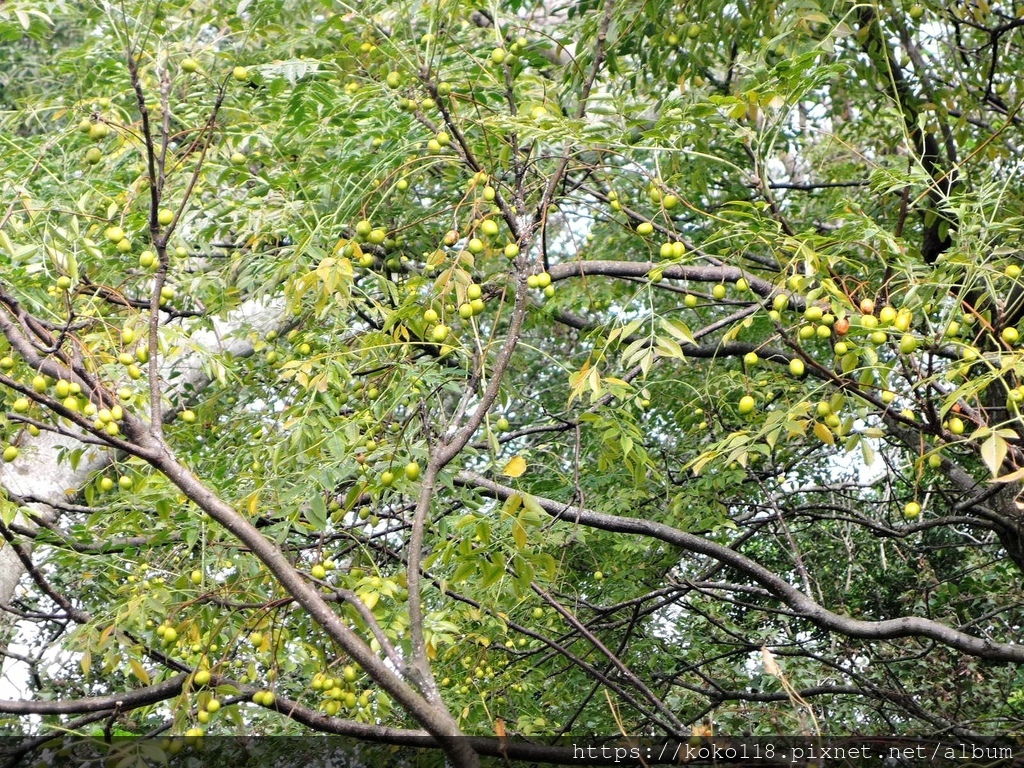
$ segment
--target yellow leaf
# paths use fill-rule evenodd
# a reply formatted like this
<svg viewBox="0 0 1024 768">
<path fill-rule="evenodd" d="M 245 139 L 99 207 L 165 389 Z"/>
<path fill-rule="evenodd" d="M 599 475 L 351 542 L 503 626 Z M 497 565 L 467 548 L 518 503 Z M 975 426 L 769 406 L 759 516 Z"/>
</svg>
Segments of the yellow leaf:
<svg viewBox="0 0 1024 768">
<path fill-rule="evenodd" d="M 149 674 L 138 660 L 133 658 L 129 660 L 129 663 L 133 673 L 138 679 L 146 685 L 150 685 L 151 681 Z"/>
<path fill-rule="evenodd" d="M 813 430 L 815 435 L 824 442 L 829 445 L 833 445 L 835 441 L 833 433 L 829 430 L 827 426 L 820 422 L 815 422 Z"/>
<path fill-rule="evenodd" d="M 527 533 L 525 528 L 519 520 L 513 522 L 512 531 L 513 538 L 517 548 L 522 549 L 526 547 L 527 543 Z"/>
<path fill-rule="evenodd" d="M 520 456 L 515 456 L 508 462 L 503 470 L 503 475 L 513 478 L 517 478 L 523 475 L 527 467 L 527 462 Z"/>
</svg>

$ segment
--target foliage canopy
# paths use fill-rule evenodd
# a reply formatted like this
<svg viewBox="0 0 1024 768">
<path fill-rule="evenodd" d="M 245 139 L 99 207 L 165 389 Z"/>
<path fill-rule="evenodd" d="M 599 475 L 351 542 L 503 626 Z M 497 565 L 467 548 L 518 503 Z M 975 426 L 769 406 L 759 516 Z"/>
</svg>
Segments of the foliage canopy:
<svg viewBox="0 0 1024 768">
<path fill-rule="evenodd" d="M 1019 492 L 1024 479 L 1020 137 L 1024 63 L 1019 4 L 595 1 L 560 5 L 511 0 L 495 4 L 313 1 L 73 3 L 27 0 L 0 3 L 0 383 L 4 444 L 0 602 L 7 614 L 5 669 L 25 695 L 0 703 L 9 733 L 26 736 L 112 720 L 121 734 L 337 733 L 389 744 L 436 742 L 458 766 L 505 748 L 502 733 L 546 743 L 559 736 L 754 734 L 950 735 L 979 742 L 1020 732 L 1024 710 L 1019 584 L 1024 560 Z"/>
</svg>

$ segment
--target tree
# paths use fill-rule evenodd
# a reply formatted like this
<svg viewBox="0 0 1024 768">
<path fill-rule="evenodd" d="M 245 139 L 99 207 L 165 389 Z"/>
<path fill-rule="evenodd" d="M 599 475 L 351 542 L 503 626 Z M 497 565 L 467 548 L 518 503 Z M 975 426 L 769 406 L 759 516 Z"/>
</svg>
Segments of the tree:
<svg viewBox="0 0 1024 768">
<path fill-rule="evenodd" d="M 37 747 L 55 728 L 198 738 L 200 734 L 326 732 L 386 744 L 439 746 L 453 765 L 474 766 L 484 754 L 570 762 L 555 736 L 685 738 L 712 733 L 952 737 L 985 745 L 1021 729 L 1022 426 L 1018 151 L 1022 81 L 1017 8 L 1006 5 L 664 2 L 503 3 L 486 12 L 464 2 L 417 8 L 382 1 L 351 9 L 315 1 L 93 5 L 25 0 L 1 5 L 0 332 L 4 435 L 0 603 L 6 616 L 5 670 L 23 681 L 24 697 L 0 702 L 9 731 Z"/>
</svg>

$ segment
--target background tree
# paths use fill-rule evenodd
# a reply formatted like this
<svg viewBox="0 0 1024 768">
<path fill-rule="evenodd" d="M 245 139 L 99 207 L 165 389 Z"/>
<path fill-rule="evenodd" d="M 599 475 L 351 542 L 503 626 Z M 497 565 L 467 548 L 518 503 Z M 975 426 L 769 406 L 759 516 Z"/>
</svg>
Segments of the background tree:
<svg viewBox="0 0 1024 768">
<path fill-rule="evenodd" d="M 24 694 L 0 703 L 9 731 L 37 747 L 53 728 L 175 735 L 321 731 L 392 744 L 440 746 L 453 764 L 472 766 L 485 754 L 564 762 L 566 750 L 524 744 L 626 733 L 674 739 L 706 734 L 907 735 L 989 742 L 1021 729 L 1021 485 L 1020 204 L 1021 9 L 1015 5 L 585 2 L 556 6 L 510 0 L 485 12 L 469 4 L 272 2 L 91 5 L 25 1 L 0 4 L 0 204 L 0 368 L 5 430 L 0 601 L 8 621 L 4 669 Z"/>
</svg>

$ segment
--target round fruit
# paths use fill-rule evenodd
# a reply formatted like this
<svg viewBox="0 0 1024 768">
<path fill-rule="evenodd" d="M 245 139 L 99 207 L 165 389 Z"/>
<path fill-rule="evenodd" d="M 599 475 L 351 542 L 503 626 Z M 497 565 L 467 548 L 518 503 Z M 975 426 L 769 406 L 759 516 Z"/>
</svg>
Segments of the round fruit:
<svg viewBox="0 0 1024 768">
<path fill-rule="evenodd" d="M 247 160 L 246 156 L 240 152 L 234 152 L 230 157 L 230 161 L 232 165 L 238 166 L 242 166 L 246 164 Z"/>
<path fill-rule="evenodd" d="M 510 427 L 509 420 L 504 416 L 499 418 L 496 424 L 496 429 L 501 432 L 508 431 Z"/>
<path fill-rule="evenodd" d="M 636 229 L 637 233 L 643 236 L 648 236 L 652 234 L 654 230 L 653 225 L 649 222 L 641 222 Z"/>
<path fill-rule="evenodd" d="M 86 151 L 85 160 L 88 164 L 93 165 L 98 164 L 101 160 L 103 156 L 102 150 L 97 147 L 91 147 Z"/>
<path fill-rule="evenodd" d="M 46 391 L 48 385 L 45 377 L 41 375 L 36 375 L 32 381 L 32 386 L 35 391 L 41 393 Z"/>
<path fill-rule="evenodd" d="M 750 413 L 754 410 L 756 404 L 754 398 L 749 395 L 744 395 L 740 400 L 738 406 L 739 413 L 742 415 L 746 415 Z"/>
<path fill-rule="evenodd" d="M 504 49 L 499 47 L 494 49 L 491 53 L 490 58 L 491 62 L 497 65 L 504 63 L 507 57 L 507 53 Z"/>
<path fill-rule="evenodd" d="M 202 583 L 203 579 L 203 574 L 201 570 L 196 569 L 191 572 L 190 576 L 190 580 L 193 584 L 198 585 Z"/>
<path fill-rule="evenodd" d="M 19 450 L 17 447 L 8 445 L 3 452 L 3 460 L 6 462 L 12 462 L 16 460 L 19 454 Z"/>
<path fill-rule="evenodd" d="M 191 424 L 196 421 L 196 414 L 190 410 L 186 410 L 181 412 L 180 416 L 183 422 Z"/>
<path fill-rule="evenodd" d="M 604 576 L 603 572 L 601 571 L 595 571 L 593 575 L 594 579 L 598 581 L 603 580 Z"/>
<path fill-rule="evenodd" d="M 17 413 L 23 413 L 28 411 L 30 406 L 30 401 L 24 397 L 20 397 L 15 400 L 12 406 L 13 411 Z"/>
<path fill-rule="evenodd" d="M 209 684 L 211 680 L 211 674 L 209 670 L 205 669 L 199 669 L 194 676 L 194 681 L 197 685 L 204 686 Z"/>
<path fill-rule="evenodd" d="M 859 307 L 862 314 L 867 315 L 873 315 L 875 305 L 873 300 L 869 298 L 865 298 L 860 301 Z"/>
<path fill-rule="evenodd" d="M 180 65 L 182 70 L 187 73 L 194 73 L 199 70 L 199 65 L 197 61 L 191 58 L 186 58 L 182 60 Z"/>
<path fill-rule="evenodd" d="M 139 263 L 140 267 L 147 269 L 151 268 L 157 262 L 156 256 L 152 251 L 146 250 L 139 254 Z"/>
<path fill-rule="evenodd" d="M 8 371 L 14 368 L 15 364 L 15 360 L 9 356 L 5 356 L 2 358 L 0 358 L 0 370 Z"/>
<path fill-rule="evenodd" d="M 249 74 L 248 70 L 244 67 L 240 66 L 235 66 L 232 71 L 232 76 L 236 81 L 243 82 L 249 80 Z"/>
<path fill-rule="evenodd" d="M 262 632 L 255 631 L 251 633 L 249 637 L 249 642 L 254 648 L 258 648 L 262 645 L 264 640 L 264 636 Z"/>
<path fill-rule="evenodd" d="M 133 488 L 134 484 L 133 478 L 129 476 L 121 476 L 118 481 L 119 487 L 123 490 L 130 490 Z"/>
<path fill-rule="evenodd" d="M 395 476 L 393 472 L 389 470 L 385 470 L 380 477 L 380 482 L 383 487 L 389 487 L 393 485 L 395 478 Z"/>
<path fill-rule="evenodd" d="M 811 305 L 806 308 L 804 313 L 805 319 L 812 322 L 816 322 L 821 320 L 824 314 L 824 312 L 822 308 L 816 305 Z"/>
<path fill-rule="evenodd" d="M 404 471 L 407 478 L 411 481 L 415 481 L 420 477 L 421 471 L 420 465 L 417 462 L 413 461 L 407 464 Z"/>
<path fill-rule="evenodd" d="M 899 346 L 900 352 L 904 354 L 910 354 L 917 350 L 918 345 L 918 341 L 912 334 L 904 334 L 901 338 Z"/>
<path fill-rule="evenodd" d="M 802 359 L 796 358 L 790 359 L 789 367 L 791 374 L 798 377 L 803 375 L 805 372 L 805 365 Z"/>
<path fill-rule="evenodd" d="M 221 708 L 221 704 L 218 699 L 213 698 L 208 701 L 206 706 L 206 710 L 210 713 L 216 713 Z"/>
<path fill-rule="evenodd" d="M 921 512 L 921 505 L 913 500 L 905 505 L 904 512 L 905 517 L 910 518 L 915 518 L 919 516 Z"/>
<path fill-rule="evenodd" d="M 747 352 L 743 358 L 743 362 L 748 366 L 753 366 L 757 364 L 759 360 L 758 356 L 756 352 Z"/>
<path fill-rule="evenodd" d="M 449 333 L 448 327 L 442 324 L 439 324 L 432 329 L 431 333 L 431 337 L 434 342 L 441 343 L 446 339 Z"/>
<path fill-rule="evenodd" d="M 692 294 L 687 294 L 684 298 L 684 305 L 688 308 L 696 308 L 698 301 L 696 296 Z"/>
<path fill-rule="evenodd" d="M 323 580 L 326 576 L 326 568 L 320 563 L 313 565 L 310 572 L 314 579 Z"/>
<path fill-rule="evenodd" d="M 717 300 L 721 300 L 725 298 L 726 294 L 726 287 L 722 284 L 716 284 L 712 290 L 712 296 Z"/>
<path fill-rule="evenodd" d="M 174 219 L 174 214 L 172 210 L 164 208 L 166 209 L 159 209 L 157 218 L 160 225 L 166 226 L 172 223 Z"/>
<path fill-rule="evenodd" d="M 1004 342 L 1011 345 L 1016 343 L 1019 339 L 1019 333 L 1015 327 L 1010 326 L 1003 329 L 1001 333 L 1001 337 Z"/>
<path fill-rule="evenodd" d="M 965 430 L 965 423 L 958 417 L 954 417 L 949 420 L 948 427 L 950 432 L 955 435 L 963 434 Z"/>
<path fill-rule="evenodd" d="M 925 11 L 922 5 L 916 4 L 909 9 L 909 15 L 912 20 L 920 20 L 924 15 Z"/>
</svg>

